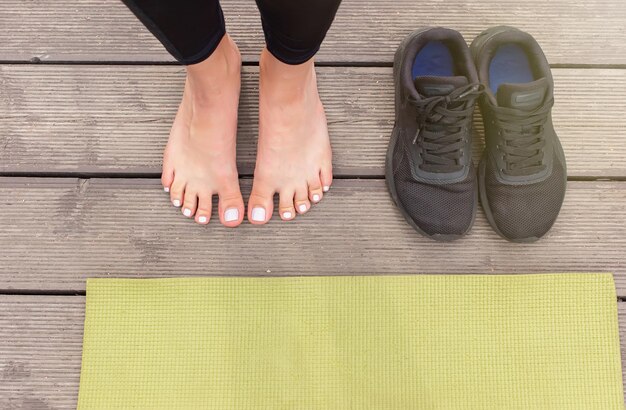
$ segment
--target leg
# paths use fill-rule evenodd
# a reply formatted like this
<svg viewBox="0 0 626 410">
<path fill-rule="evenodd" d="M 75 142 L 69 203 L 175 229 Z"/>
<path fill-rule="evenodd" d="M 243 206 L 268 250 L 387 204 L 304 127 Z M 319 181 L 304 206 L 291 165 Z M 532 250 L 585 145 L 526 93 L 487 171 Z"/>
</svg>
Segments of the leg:
<svg viewBox="0 0 626 410">
<path fill-rule="evenodd" d="M 199 63 L 212 54 L 225 34 L 225 24 L 221 8 L 218 0 L 187 0 L 183 1 L 169 0 L 122 0 L 126 5 L 179 62 L 187 65 Z"/>
<path fill-rule="evenodd" d="M 181 104 L 175 118 L 164 154 L 162 180 L 164 190 L 169 193 L 174 206 L 181 208 L 183 214 L 201 224 L 207 224 L 211 216 L 212 195 L 219 194 L 219 216 L 222 223 L 230 228 L 239 225 L 243 219 L 244 207 L 240 191 L 236 163 L 236 144 L 237 114 L 240 84 L 241 59 L 236 45 L 225 32 L 223 16 L 217 0 L 175 1 L 123 0 L 129 7 L 155 35 L 178 61 L 187 65 L 187 75 Z"/>
<path fill-rule="evenodd" d="M 260 62 L 259 132 L 257 160 L 252 193 L 248 204 L 248 217 L 253 224 L 265 224 L 271 217 L 273 210 L 273 195 L 279 193 L 279 214 L 283 220 L 293 219 L 297 213 L 306 213 L 312 204 L 321 201 L 324 192 L 329 189 L 332 181 L 332 156 L 324 109 L 318 94 L 316 76 L 312 57 L 316 53 L 330 26 L 341 0 L 257 0 L 262 17 L 267 46 L 262 52 Z"/>
</svg>

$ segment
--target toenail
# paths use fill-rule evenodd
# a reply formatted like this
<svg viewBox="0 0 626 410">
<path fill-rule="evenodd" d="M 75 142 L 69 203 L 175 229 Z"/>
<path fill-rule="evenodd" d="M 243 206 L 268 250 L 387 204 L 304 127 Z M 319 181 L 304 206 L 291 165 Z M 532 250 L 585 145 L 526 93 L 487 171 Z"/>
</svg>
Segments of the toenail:
<svg viewBox="0 0 626 410">
<path fill-rule="evenodd" d="M 304 204 L 300 204 L 302 205 L 299 205 L 299 211 L 302 212 L 306 212 L 307 208 L 308 207 Z"/>
<path fill-rule="evenodd" d="M 328 192 L 330 188 L 330 186 L 324 186 L 323 189 L 324 192 Z"/>
<path fill-rule="evenodd" d="M 190 217 L 192 213 L 192 211 L 190 209 L 186 208 L 183 210 L 183 214 L 187 217 Z"/>
<path fill-rule="evenodd" d="M 224 214 L 224 221 L 226 222 L 230 222 L 237 221 L 239 218 L 239 214 L 238 209 L 232 208 L 231 209 L 227 209 Z M 254 216 L 254 212 L 253 210 L 253 214 Z"/>
<path fill-rule="evenodd" d="M 321 199 L 319 194 L 314 194 L 313 197 L 313 201 L 316 202 L 320 201 L 320 199 Z"/>
<path fill-rule="evenodd" d="M 181 205 L 181 204 L 180 200 L 176 199 L 174 200 L 173 201 L 173 205 L 176 207 L 180 207 Z"/>
<path fill-rule="evenodd" d="M 292 213 L 288 211 L 283 213 L 283 218 L 287 219 L 291 219 L 292 217 Z"/>
<path fill-rule="evenodd" d="M 207 221 L 207 217 L 205 216 L 201 216 L 198 218 L 198 222 L 202 224 L 206 223 Z"/>
<path fill-rule="evenodd" d="M 252 220 L 259 222 L 264 222 L 266 217 L 266 212 L 264 208 L 255 207 L 252 211 Z"/>
<path fill-rule="evenodd" d="M 163 188 L 164 192 L 168 193 L 170 191 L 169 188 L 170 187 L 165 187 Z"/>
</svg>

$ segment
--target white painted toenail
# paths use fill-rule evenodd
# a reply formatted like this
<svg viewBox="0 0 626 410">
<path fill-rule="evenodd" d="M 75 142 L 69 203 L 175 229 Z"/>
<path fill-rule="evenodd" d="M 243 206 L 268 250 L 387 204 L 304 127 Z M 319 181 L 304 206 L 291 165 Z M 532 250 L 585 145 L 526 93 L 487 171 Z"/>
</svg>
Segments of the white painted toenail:
<svg viewBox="0 0 626 410">
<path fill-rule="evenodd" d="M 201 216 L 198 218 L 198 222 L 203 224 L 207 222 L 207 217 L 205 216 Z"/>
<path fill-rule="evenodd" d="M 180 207 L 181 205 L 181 204 L 180 200 L 176 199 L 174 200 L 173 201 L 173 205 L 176 207 Z"/>
<path fill-rule="evenodd" d="M 224 221 L 226 222 L 230 222 L 237 221 L 239 218 L 239 214 L 238 209 L 230 208 L 232 209 L 227 209 L 224 214 Z"/>
<path fill-rule="evenodd" d="M 170 190 L 169 187 L 164 187 L 163 190 L 164 188 L 164 192 L 169 193 Z"/>
<path fill-rule="evenodd" d="M 330 186 L 324 186 L 323 189 L 324 192 L 328 192 L 330 188 Z"/>
<path fill-rule="evenodd" d="M 320 198 L 319 194 L 314 194 L 313 197 L 313 201 L 316 202 L 320 201 L 321 198 Z"/>
<path fill-rule="evenodd" d="M 266 212 L 264 208 L 261 208 L 257 207 L 252 209 L 252 220 L 259 222 L 264 222 L 266 217 Z"/>
<path fill-rule="evenodd" d="M 299 205 L 299 211 L 302 212 L 306 212 L 307 208 L 308 207 L 304 204 L 300 204 L 302 205 Z"/>
<path fill-rule="evenodd" d="M 287 219 L 291 219 L 292 217 L 292 213 L 288 211 L 283 213 L 283 218 Z"/>
<path fill-rule="evenodd" d="M 183 214 L 187 217 L 190 217 L 192 213 L 190 209 L 186 208 L 183 210 Z"/>
</svg>

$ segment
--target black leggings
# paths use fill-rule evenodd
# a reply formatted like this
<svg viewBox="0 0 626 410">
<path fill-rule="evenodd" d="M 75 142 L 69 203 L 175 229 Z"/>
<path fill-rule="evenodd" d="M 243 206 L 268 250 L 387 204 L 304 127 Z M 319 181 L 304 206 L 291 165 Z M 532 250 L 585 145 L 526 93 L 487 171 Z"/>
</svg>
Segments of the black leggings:
<svg viewBox="0 0 626 410">
<path fill-rule="evenodd" d="M 225 23 L 219 0 L 122 0 L 143 23 L 163 44 L 173 57 L 183 64 L 194 64 L 202 61 L 210 56 L 225 34 Z M 300 64 L 310 59 L 318 50 L 333 20 L 341 0 L 256 0 L 261 16 L 263 29 L 268 50 L 278 59 L 287 64 Z"/>
</svg>

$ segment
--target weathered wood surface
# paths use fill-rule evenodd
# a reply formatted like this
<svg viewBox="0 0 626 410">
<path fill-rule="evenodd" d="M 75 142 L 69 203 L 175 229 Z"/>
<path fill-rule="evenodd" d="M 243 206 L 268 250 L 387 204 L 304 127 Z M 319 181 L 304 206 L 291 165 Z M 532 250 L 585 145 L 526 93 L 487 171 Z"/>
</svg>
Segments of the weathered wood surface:
<svg viewBox="0 0 626 410">
<path fill-rule="evenodd" d="M 43 410 L 48 409 L 76 409 L 80 371 L 85 297 L 25 296 L 10 296 L 2 295 L 0 299 L 0 408 L 7 409 Z"/>
<path fill-rule="evenodd" d="M 0 296 L 0 366 L 0 409 L 76 409 L 80 369 L 85 297 L 76 296 Z M 626 357 L 626 303 L 618 303 L 622 357 Z"/>
<path fill-rule="evenodd" d="M 224 229 L 214 218 L 209 226 L 202 227 L 183 217 L 161 190 L 158 180 L 19 178 L 0 178 L 0 241 L 3 250 L 0 256 L 0 289 L 41 290 L 84 290 L 86 277 L 151 277 L 207 275 L 306 275 L 420 273 L 514 273 L 594 271 L 607 271 L 616 273 L 619 294 L 626 297 L 626 182 L 570 182 L 564 206 L 558 221 L 547 236 L 536 244 L 512 244 L 500 238 L 490 229 L 481 212 L 470 235 L 455 243 L 443 244 L 421 237 L 404 220 L 392 204 L 383 180 L 337 180 L 322 202 L 308 214 L 288 224 L 275 217 L 267 226 L 255 227 L 246 222 L 237 229 Z M 242 182 L 244 197 L 249 193 L 249 179 Z"/>
<path fill-rule="evenodd" d="M 614 271 L 618 296 L 626 298 L 626 181 L 626 123 L 624 114 L 626 95 L 626 5 L 623 0 L 528 0 L 521 8 L 519 1 L 438 0 L 419 2 L 412 0 L 382 1 L 344 0 L 333 26 L 316 60 L 323 64 L 338 64 L 342 67 L 319 67 L 320 91 L 326 106 L 335 154 L 335 174 L 340 177 L 382 177 L 385 150 L 393 123 L 393 92 L 390 66 L 396 46 L 406 34 L 419 27 L 440 25 L 459 29 L 468 41 L 484 29 L 495 24 L 512 24 L 535 35 L 555 68 L 556 94 L 554 121 L 566 151 L 569 175 L 574 179 L 617 179 L 612 182 L 570 182 L 563 211 L 551 233 L 537 244 L 511 244 L 496 236 L 480 213 L 471 235 L 453 244 L 440 244 L 421 237 L 406 224 L 390 201 L 383 180 L 338 179 L 323 202 L 293 224 L 274 220 L 268 226 L 227 229 L 213 222 L 207 227 L 195 226 L 170 205 L 155 179 L 0 178 L 0 289 L 4 291 L 68 292 L 84 290 L 85 278 L 95 276 L 155 277 L 201 275 L 278 275 L 428 273 L 492 273 L 598 271 Z M 184 72 L 182 67 L 161 65 L 109 65 L 116 62 L 147 63 L 174 62 L 158 42 L 118 0 L 43 1 L 4 0 L 0 9 L 0 62 L 87 62 L 101 65 L 44 65 L 0 64 L 0 174 L 51 173 L 157 175 L 162 152 L 180 96 Z M 57 409 L 76 407 L 82 343 L 84 297 L 0 295 L 0 408 Z M 245 62 L 256 62 L 263 43 L 258 13 L 253 0 L 222 0 L 230 31 L 240 46 Z M 243 76 L 238 155 L 240 172 L 250 174 L 254 166 L 257 119 L 257 68 L 245 67 Z M 622 356 L 626 350 L 626 302 L 619 303 Z M 249 192 L 250 180 L 242 180 L 244 195 Z M 476 141 L 475 158 L 483 147 Z M 477 136 L 483 132 L 476 116 Z M 385 66 L 355 68 L 349 65 Z"/>
<path fill-rule="evenodd" d="M 23 172 L 138 173 L 159 174 L 162 153 L 175 112 L 179 104 L 184 72 L 181 67 L 149 66 L 84 66 L 0 65 L 0 172 L 9 173 Z M 574 177 L 601 178 L 626 177 L 626 118 L 623 107 L 626 96 L 626 69 L 555 69 L 556 93 L 554 120 L 566 152 L 569 176 Z M 321 94 L 326 106 L 334 150 L 335 175 L 384 175 L 384 157 L 394 118 L 391 68 L 366 68 L 318 67 Z M 251 174 L 254 168 L 258 115 L 258 68 L 245 67 L 240 108 L 238 155 L 240 173 Z M 479 158 L 482 147 L 482 123 L 476 115 L 475 160 Z"/>
<path fill-rule="evenodd" d="M 626 9 L 623 0 L 590 0 L 583 2 L 576 0 L 529 0 L 522 3 L 516 0 L 492 1 L 454 0 L 417 1 L 411 0 L 377 1 L 361 0 L 343 0 L 335 21 L 317 58 L 321 62 L 359 62 L 390 63 L 398 43 L 407 33 L 424 26 L 445 26 L 458 29 L 469 42 L 484 29 L 494 25 L 507 24 L 516 26 L 535 35 L 553 64 L 626 64 L 626 33 L 623 29 L 626 18 Z M 161 45 L 135 18 L 120 1 L 72 0 L 45 1 L 4 0 L 0 13 L 0 61 L 173 61 Z M 263 42 L 258 12 L 252 0 L 223 0 L 222 4 L 227 20 L 228 29 L 241 47 L 245 61 L 257 61 Z"/>
</svg>

